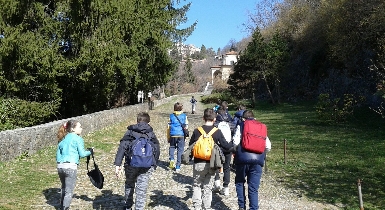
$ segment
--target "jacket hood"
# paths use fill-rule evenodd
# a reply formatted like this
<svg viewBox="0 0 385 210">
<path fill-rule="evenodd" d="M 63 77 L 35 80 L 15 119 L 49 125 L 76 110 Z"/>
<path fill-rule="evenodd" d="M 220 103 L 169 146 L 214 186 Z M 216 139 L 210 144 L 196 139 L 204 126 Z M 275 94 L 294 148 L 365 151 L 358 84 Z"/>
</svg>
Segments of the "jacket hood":
<svg viewBox="0 0 385 210">
<path fill-rule="evenodd" d="M 215 120 L 222 121 L 226 121 L 226 122 L 230 121 L 230 120 L 227 114 L 226 113 L 224 114 L 219 114 L 217 115 L 217 119 Z"/>
<path fill-rule="evenodd" d="M 241 118 L 243 116 L 244 110 L 240 110 L 236 112 L 235 115 L 237 117 Z"/>
<path fill-rule="evenodd" d="M 143 122 L 140 122 L 140 123 L 128 126 L 127 129 L 130 130 L 134 131 L 138 133 L 148 133 L 153 131 L 152 127 L 147 123 Z"/>
</svg>

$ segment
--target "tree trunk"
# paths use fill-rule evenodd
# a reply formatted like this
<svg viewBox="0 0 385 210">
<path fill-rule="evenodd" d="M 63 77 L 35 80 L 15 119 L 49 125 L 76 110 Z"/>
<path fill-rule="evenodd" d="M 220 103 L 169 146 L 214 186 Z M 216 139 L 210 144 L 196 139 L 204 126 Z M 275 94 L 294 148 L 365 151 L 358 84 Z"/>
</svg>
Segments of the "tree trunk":
<svg viewBox="0 0 385 210">
<path fill-rule="evenodd" d="M 276 85 L 277 95 L 277 103 L 280 104 L 281 104 L 280 88 L 280 83 L 279 79 L 276 79 L 276 83 L 275 81 Z"/>
<path fill-rule="evenodd" d="M 268 93 L 270 96 L 272 103 L 275 104 L 275 101 L 271 92 L 270 88 L 269 88 L 267 80 L 265 76 L 263 74 L 263 79 L 265 82 Z"/>
</svg>

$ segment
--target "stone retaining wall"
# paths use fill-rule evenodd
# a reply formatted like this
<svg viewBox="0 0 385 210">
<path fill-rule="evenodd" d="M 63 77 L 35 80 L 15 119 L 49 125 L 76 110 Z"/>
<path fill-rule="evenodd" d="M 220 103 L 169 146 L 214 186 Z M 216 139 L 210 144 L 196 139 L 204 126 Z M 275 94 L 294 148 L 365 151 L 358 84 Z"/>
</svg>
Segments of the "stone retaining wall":
<svg viewBox="0 0 385 210">
<path fill-rule="evenodd" d="M 56 135 L 60 125 L 69 120 L 70 119 L 64 119 L 62 120 L 56 121 L 36 126 L 4 131 L 0 132 L 0 161 L 8 161 L 25 154 L 32 154 L 45 147 L 55 145 L 57 144 L 57 139 Z M 71 119 L 76 119 L 82 123 L 83 130 L 82 135 L 86 135 L 93 132 L 101 129 L 121 122 L 130 117 L 136 117 L 136 114 L 142 111 L 148 111 L 148 103 L 144 103 L 108 110 L 102 111 L 86 115 L 70 118 Z M 164 99 L 154 101 L 154 106 L 157 107 L 172 100 L 176 96 L 172 96 Z M 184 94 L 187 95 L 198 94 L 196 93 Z"/>
</svg>

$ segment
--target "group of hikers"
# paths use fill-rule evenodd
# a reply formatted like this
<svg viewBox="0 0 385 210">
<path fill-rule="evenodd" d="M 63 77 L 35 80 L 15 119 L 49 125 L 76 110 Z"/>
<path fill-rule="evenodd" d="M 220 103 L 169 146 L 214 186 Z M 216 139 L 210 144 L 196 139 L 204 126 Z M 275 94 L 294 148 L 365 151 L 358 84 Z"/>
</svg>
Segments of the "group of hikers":
<svg viewBox="0 0 385 210">
<path fill-rule="evenodd" d="M 247 181 L 247 190 L 250 210 L 259 209 L 258 200 L 258 191 L 266 152 L 270 151 L 271 143 L 267 135 L 267 129 L 265 125 L 255 119 L 252 111 L 240 104 L 234 118 L 229 114 L 227 101 L 223 101 L 218 108 L 206 108 L 203 113 L 204 124 L 193 130 L 191 137 L 188 130 L 188 121 L 187 116 L 183 111 L 183 104 L 178 102 L 174 104 L 173 111 L 169 116 L 167 127 L 167 138 L 169 145 L 169 169 L 179 173 L 182 169 L 182 163 L 188 165 L 193 162 L 193 189 L 192 202 L 195 210 L 206 209 L 211 209 L 212 193 L 217 192 L 225 196 L 229 196 L 229 190 L 231 167 L 232 161 L 235 169 L 235 187 L 238 200 L 239 210 L 246 210 L 246 190 L 245 185 Z M 146 202 L 146 193 L 152 173 L 156 170 L 160 155 L 160 143 L 149 123 L 151 118 L 147 112 L 139 112 L 137 116 L 137 123 L 129 126 L 120 142 L 115 158 L 115 173 L 118 178 L 124 169 L 125 175 L 125 182 L 124 209 L 144 210 Z M 69 209 L 71 203 L 77 175 L 77 167 L 80 158 L 93 155 L 93 148 L 84 149 L 84 140 L 79 136 L 82 131 L 80 121 L 70 120 L 59 128 L 58 136 L 59 142 L 56 156 L 57 168 L 61 183 L 61 192 L 60 207 L 64 210 Z M 192 97 L 195 101 L 192 111 L 194 115 L 196 100 Z M 189 137 L 187 149 L 185 147 L 185 141 Z M 223 174 L 223 183 L 221 183 L 220 174 Z M 121 166 L 125 158 L 124 167 Z M 134 201 L 134 191 L 136 196 Z"/>
</svg>

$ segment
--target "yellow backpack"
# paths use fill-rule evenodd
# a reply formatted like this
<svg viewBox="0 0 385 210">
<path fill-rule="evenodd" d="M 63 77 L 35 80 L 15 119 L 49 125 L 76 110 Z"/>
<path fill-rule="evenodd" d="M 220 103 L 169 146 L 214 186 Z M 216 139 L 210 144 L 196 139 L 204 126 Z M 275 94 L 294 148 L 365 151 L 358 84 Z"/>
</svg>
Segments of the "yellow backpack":
<svg viewBox="0 0 385 210">
<path fill-rule="evenodd" d="M 212 137 L 212 135 L 217 129 L 215 126 L 207 135 L 206 133 L 203 129 L 202 127 L 198 127 L 198 129 L 201 134 L 193 148 L 193 156 L 196 158 L 204 160 L 210 160 L 213 147 L 214 147 L 214 141 Z"/>
</svg>

